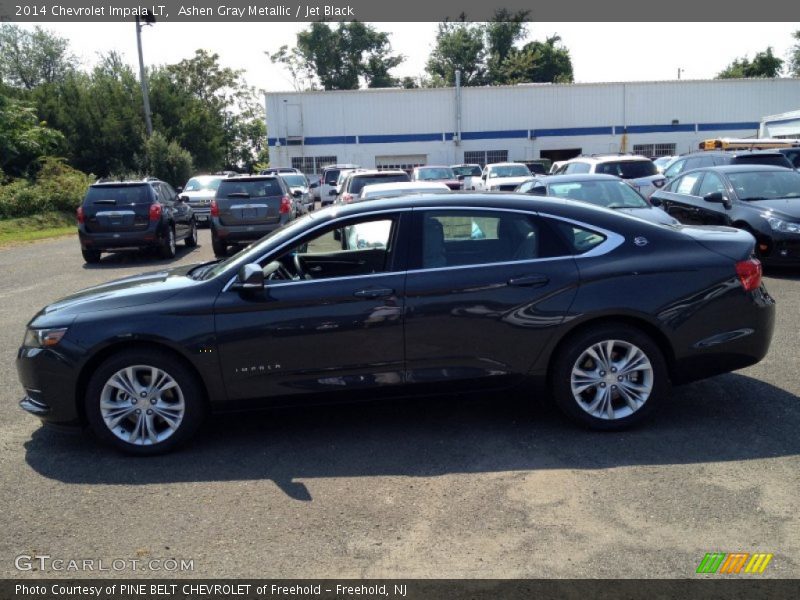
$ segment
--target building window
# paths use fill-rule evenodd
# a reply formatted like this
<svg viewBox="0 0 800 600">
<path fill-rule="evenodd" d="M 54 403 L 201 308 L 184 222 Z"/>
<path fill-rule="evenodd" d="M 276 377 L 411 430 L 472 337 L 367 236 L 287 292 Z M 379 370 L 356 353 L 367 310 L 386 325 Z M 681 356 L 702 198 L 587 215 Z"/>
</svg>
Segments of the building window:
<svg viewBox="0 0 800 600">
<path fill-rule="evenodd" d="M 376 168 L 380 170 L 403 170 L 409 172 L 416 167 L 427 165 L 427 155 L 387 155 L 383 156 L 376 156 L 375 159 Z"/>
<path fill-rule="evenodd" d="M 469 164 L 479 164 L 483 167 L 488 164 L 508 161 L 508 150 L 493 150 L 491 151 L 464 151 L 464 163 Z"/>
<path fill-rule="evenodd" d="M 303 173 L 310 174 L 320 173 L 324 167 L 337 163 L 337 156 L 321 156 L 319 157 L 292 157 L 291 162 L 291 166 L 294 168 L 300 169 Z"/>
<path fill-rule="evenodd" d="M 672 143 L 657 143 L 653 144 L 634 144 L 632 153 L 652 158 L 664 156 L 677 155 L 676 144 Z"/>
</svg>

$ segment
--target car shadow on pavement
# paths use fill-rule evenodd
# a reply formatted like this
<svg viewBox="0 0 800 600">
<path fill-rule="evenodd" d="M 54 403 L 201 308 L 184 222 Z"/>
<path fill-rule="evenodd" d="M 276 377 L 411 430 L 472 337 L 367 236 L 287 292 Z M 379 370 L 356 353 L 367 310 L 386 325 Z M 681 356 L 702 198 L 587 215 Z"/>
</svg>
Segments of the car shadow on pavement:
<svg viewBox="0 0 800 600">
<path fill-rule="evenodd" d="M 188 247 L 181 243 L 176 246 L 176 254 L 174 258 L 168 259 L 164 259 L 158 256 L 154 250 L 122 250 L 105 254 L 101 258 L 100 262 L 92 264 L 84 263 L 83 268 L 89 270 L 136 268 L 140 268 L 144 266 L 151 265 L 155 268 L 162 266 L 168 266 L 175 262 L 179 261 L 192 252 L 200 248 L 200 243 L 195 247 Z"/>
<path fill-rule="evenodd" d="M 301 501 L 313 500 L 302 479 L 385 476 L 427 477 L 448 474 L 566 469 L 603 469 L 622 466 L 691 464 L 749 460 L 800 455 L 800 398 L 784 390 L 740 374 L 730 374 L 674 389 L 669 401 L 645 424 L 625 432 L 603 433 L 582 430 L 565 421 L 548 404 L 530 403 L 521 397 L 467 396 L 417 399 L 401 402 L 282 409 L 216 417 L 189 446 L 168 455 L 146 458 L 127 457 L 98 444 L 88 435 L 66 435 L 40 427 L 25 445 L 27 463 L 40 475 L 69 484 L 145 485 L 162 483 L 243 480 L 271 480 L 290 498 Z"/>
</svg>

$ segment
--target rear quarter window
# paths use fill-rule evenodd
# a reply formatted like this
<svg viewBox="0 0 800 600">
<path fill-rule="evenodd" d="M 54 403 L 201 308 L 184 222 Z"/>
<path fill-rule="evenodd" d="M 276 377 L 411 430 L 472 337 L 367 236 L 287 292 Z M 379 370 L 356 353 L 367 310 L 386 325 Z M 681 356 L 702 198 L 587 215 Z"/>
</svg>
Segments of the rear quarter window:
<svg viewBox="0 0 800 600">
<path fill-rule="evenodd" d="M 600 245 L 607 239 L 606 236 L 598 232 L 576 225 L 556 220 L 550 220 L 554 226 L 560 233 L 566 243 L 569 250 L 573 255 L 578 255 L 586 253 Z"/>
</svg>

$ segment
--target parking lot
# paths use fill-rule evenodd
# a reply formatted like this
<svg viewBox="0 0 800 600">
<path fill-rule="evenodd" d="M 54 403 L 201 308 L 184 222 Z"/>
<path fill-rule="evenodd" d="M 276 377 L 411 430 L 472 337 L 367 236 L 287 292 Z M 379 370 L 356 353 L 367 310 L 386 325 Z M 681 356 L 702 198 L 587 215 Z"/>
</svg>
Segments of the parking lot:
<svg viewBox="0 0 800 600">
<path fill-rule="evenodd" d="M 280 410 L 215 418 L 189 446 L 171 455 L 144 459 L 126 457 L 98 445 L 87 435 L 67 435 L 46 430 L 16 406 L 21 394 L 13 362 L 26 323 L 38 308 L 77 289 L 157 268 L 213 259 L 208 229 L 202 229 L 198 248 L 179 247 L 177 258 L 168 262 L 135 252 L 106 255 L 99 265 L 84 266 L 75 236 L 0 249 L 0 374 L 4 383 L 0 405 L 0 507 L 0 577 L 41 576 L 40 572 L 16 570 L 15 556 L 46 555 L 63 559 L 191 559 L 193 572 L 47 572 L 49 576 L 339 577 L 492 578 L 532 577 L 695 577 L 695 569 L 706 552 L 768 552 L 776 555 L 762 577 L 800 577 L 800 498 L 797 485 L 800 468 L 800 343 L 800 270 L 767 272 L 766 285 L 778 303 L 776 332 L 768 358 L 751 368 L 675 389 L 670 402 L 642 427 L 622 433 L 592 433 L 575 428 L 549 408 L 525 396 L 424 398 L 405 402 Z"/>
</svg>

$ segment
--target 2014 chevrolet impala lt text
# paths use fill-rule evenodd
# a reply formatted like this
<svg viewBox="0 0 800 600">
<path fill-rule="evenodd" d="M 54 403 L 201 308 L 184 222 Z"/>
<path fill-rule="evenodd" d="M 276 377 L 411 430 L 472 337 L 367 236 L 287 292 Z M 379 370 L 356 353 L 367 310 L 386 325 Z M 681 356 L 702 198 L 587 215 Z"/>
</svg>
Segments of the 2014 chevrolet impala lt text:
<svg viewBox="0 0 800 600">
<path fill-rule="evenodd" d="M 761 282 L 761 264 L 753 258 L 754 237 L 734 228 L 659 224 L 573 200 L 512 195 L 468 195 L 458 193 L 379 200 L 329 208 L 297 218 L 228 259 L 131 277 L 75 293 L 42 309 L 29 323 L 16 363 L 25 394 L 20 406 L 50 424 L 89 427 L 102 440 L 131 453 L 150 454 L 169 450 L 189 438 L 209 412 L 322 400 L 352 400 L 462 390 L 546 390 L 564 413 L 585 427 L 614 430 L 638 422 L 669 397 L 669 386 L 753 365 L 767 354 L 774 323 L 774 302 Z"/>
</svg>

